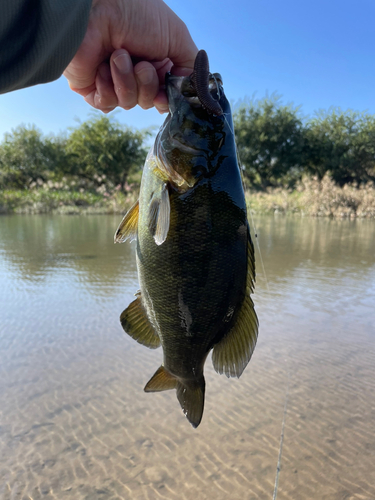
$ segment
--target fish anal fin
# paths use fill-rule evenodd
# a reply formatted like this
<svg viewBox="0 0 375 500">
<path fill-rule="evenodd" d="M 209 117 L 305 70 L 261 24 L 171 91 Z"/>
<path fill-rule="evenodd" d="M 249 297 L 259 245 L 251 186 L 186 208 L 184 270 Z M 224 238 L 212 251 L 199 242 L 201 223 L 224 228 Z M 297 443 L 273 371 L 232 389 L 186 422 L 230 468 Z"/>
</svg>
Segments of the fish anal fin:
<svg viewBox="0 0 375 500">
<path fill-rule="evenodd" d="M 145 392 L 157 392 L 169 390 L 177 388 L 178 381 L 173 375 L 164 368 L 164 366 L 160 366 L 153 376 L 146 385 L 144 389 Z"/>
<path fill-rule="evenodd" d="M 129 239 L 135 239 L 137 235 L 138 222 L 139 212 L 139 199 L 127 212 L 119 225 L 114 237 L 114 243 L 122 243 Z"/>
<path fill-rule="evenodd" d="M 153 194 L 150 204 L 148 218 L 148 227 L 157 245 L 161 245 L 166 239 L 168 234 L 170 223 L 170 203 L 167 183 L 164 183 L 160 191 Z"/>
<path fill-rule="evenodd" d="M 204 407 L 205 385 L 204 377 L 202 375 L 201 379 L 191 382 L 191 381 L 184 383 L 179 381 L 177 385 L 177 397 L 183 411 L 188 420 L 194 428 L 198 427 L 202 418 Z"/>
<path fill-rule="evenodd" d="M 140 293 L 137 293 L 137 297 L 123 312 L 120 317 L 121 324 L 126 333 L 139 343 L 148 347 L 154 349 L 160 346 L 160 339 L 148 318 L 141 301 Z"/>
<path fill-rule="evenodd" d="M 238 312 L 237 317 L 233 326 L 226 336 L 217 344 L 213 348 L 212 360 L 214 368 L 220 374 L 224 373 L 228 377 L 240 377 L 245 368 L 250 360 L 256 344 L 258 333 L 258 320 L 254 308 L 253 300 L 247 295 L 244 300 L 240 310 Z"/>
</svg>

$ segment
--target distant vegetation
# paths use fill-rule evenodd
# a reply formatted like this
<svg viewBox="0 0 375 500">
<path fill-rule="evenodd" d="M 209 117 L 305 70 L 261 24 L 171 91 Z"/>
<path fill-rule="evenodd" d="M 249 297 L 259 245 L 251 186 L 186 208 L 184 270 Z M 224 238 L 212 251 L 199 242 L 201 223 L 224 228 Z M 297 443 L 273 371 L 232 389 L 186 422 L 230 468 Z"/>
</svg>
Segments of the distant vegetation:
<svg viewBox="0 0 375 500">
<path fill-rule="evenodd" d="M 340 215 L 375 216 L 375 115 L 335 109 L 319 113 L 309 120 L 302 117 L 299 109 L 291 105 L 283 105 L 277 95 L 247 102 L 238 107 L 234 115 L 237 144 L 246 187 L 252 191 L 253 208 L 262 211 L 302 212 L 317 215 Z M 36 128 L 21 125 L 6 135 L 0 145 L 0 211 L 37 212 L 55 211 L 73 213 L 82 211 L 82 207 L 92 212 L 122 212 L 137 195 L 143 165 L 146 155 L 145 142 L 146 134 L 126 128 L 112 118 L 97 115 L 64 134 L 57 136 L 45 136 Z M 315 200 L 324 198 L 325 207 L 316 206 Z M 330 193 L 333 205 L 327 199 Z M 279 204 L 281 195 L 284 201 Z"/>
<path fill-rule="evenodd" d="M 114 120 L 104 116 L 96 116 L 72 130 L 66 135 L 46 137 L 34 126 L 28 127 L 21 125 L 6 135 L 0 146 L 0 211 L 6 212 L 15 210 L 19 212 L 34 213 L 54 211 L 69 213 L 76 213 L 87 207 L 91 212 L 113 212 L 122 211 L 127 204 L 133 201 L 134 195 L 131 188 L 138 189 L 142 168 L 146 155 L 144 144 L 146 134 L 128 129 Z"/>
<path fill-rule="evenodd" d="M 365 183 L 375 181 L 375 115 L 332 108 L 327 112 L 320 111 L 314 118 L 304 119 L 300 115 L 299 109 L 290 105 L 282 105 L 277 95 L 260 100 L 252 101 L 238 108 L 234 118 L 238 148 L 245 175 L 251 186 L 261 189 L 269 187 L 293 187 L 305 174 L 315 176 L 320 180 L 328 173 L 336 183 L 341 186 L 350 183 Z"/>
</svg>

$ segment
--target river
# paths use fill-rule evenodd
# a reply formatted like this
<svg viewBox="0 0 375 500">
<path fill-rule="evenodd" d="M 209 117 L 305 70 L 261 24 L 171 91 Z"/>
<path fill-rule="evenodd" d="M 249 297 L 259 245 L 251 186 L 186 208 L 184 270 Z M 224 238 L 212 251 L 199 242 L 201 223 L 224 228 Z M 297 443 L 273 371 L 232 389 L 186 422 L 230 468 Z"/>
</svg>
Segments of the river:
<svg viewBox="0 0 375 500">
<path fill-rule="evenodd" d="M 210 358 L 206 361 L 206 405 L 201 425 L 195 431 L 183 415 L 173 391 L 146 395 L 142 388 L 162 362 L 161 349 L 153 351 L 138 344 L 124 333 L 117 319 L 138 289 L 135 259 L 135 244 L 113 245 L 113 235 L 120 220 L 119 216 L 0 216 L 0 500 L 72 499 L 77 500 L 162 499 L 175 500 L 315 499 L 324 500 L 375 499 L 375 221 L 314 219 L 294 217 L 256 217 L 255 225 L 264 268 L 256 245 L 257 281 L 254 299 L 260 323 L 259 341 L 252 359 L 239 381 L 215 374 Z"/>
</svg>

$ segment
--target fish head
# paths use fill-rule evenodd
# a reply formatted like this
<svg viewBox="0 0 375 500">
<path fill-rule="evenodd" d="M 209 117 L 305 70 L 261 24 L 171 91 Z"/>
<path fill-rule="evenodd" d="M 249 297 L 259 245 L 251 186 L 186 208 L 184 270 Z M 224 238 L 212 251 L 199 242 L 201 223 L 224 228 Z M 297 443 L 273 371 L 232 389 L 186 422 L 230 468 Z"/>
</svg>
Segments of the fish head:
<svg viewBox="0 0 375 500">
<path fill-rule="evenodd" d="M 233 149 L 227 155 L 232 154 L 234 145 L 233 126 L 230 105 L 225 95 L 221 76 L 217 73 L 207 73 L 206 87 L 203 92 L 198 92 L 195 72 L 189 76 L 182 77 L 173 75 L 169 73 L 166 76 L 166 89 L 170 112 L 160 130 L 155 142 L 154 155 L 158 162 L 161 169 L 167 174 L 172 185 L 181 191 L 185 191 L 192 187 L 200 180 L 210 176 L 214 173 L 220 163 L 220 157 L 225 154 L 228 147 Z"/>
</svg>

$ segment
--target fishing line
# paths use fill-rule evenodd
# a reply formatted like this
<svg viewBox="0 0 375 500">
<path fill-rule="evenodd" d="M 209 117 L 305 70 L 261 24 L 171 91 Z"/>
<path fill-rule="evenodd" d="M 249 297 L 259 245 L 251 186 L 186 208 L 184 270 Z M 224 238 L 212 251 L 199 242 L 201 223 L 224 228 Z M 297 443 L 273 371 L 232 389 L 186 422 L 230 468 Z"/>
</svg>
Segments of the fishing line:
<svg viewBox="0 0 375 500">
<path fill-rule="evenodd" d="M 272 500 L 276 500 L 278 490 L 279 478 L 281 467 L 282 454 L 284 438 L 285 425 L 287 412 L 287 408 L 289 395 L 289 385 L 290 381 L 289 368 L 287 374 L 287 385 L 286 389 L 284 407 L 282 424 L 281 429 L 280 441 L 278 457 L 276 469 L 275 481 L 273 495 Z M 266 283 L 266 287 L 269 294 L 270 290 L 260 247 L 258 236 L 258 232 L 256 227 L 251 209 L 249 207 L 249 210 L 252 226 L 254 229 L 254 234 L 260 258 L 262 270 Z M 236 144 L 236 148 L 239 161 L 240 167 L 242 167 L 242 163 L 240 157 L 239 151 Z M 224 117 L 230 129 L 234 136 L 235 135 L 230 126 L 224 114 Z"/>
<path fill-rule="evenodd" d="M 234 132 L 231 127 L 226 117 L 226 113 L 223 113 L 224 118 L 231 132 L 235 139 L 235 135 Z M 231 113 L 227 113 L 228 115 Z M 237 150 L 237 145 L 236 148 Z"/>
<path fill-rule="evenodd" d="M 254 228 L 254 232 L 256 243 L 260 258 L 262 270 L 265 280 L 268 293 L 270 293 L 269 285 L 267 277 L 261 251 L 259 242 L 258 237 L 258 233 L 254 220 L 252 212 L 252 211 L 249 207 L 250 218 L 251 216 L 252 227 Z M 235 140 L 237 156 L 238 156 L 239 164 L 241 170 L 242 168 L 242 163 L 237 145 L 236 140 Z M 235 139 L 235 135 L 233 130 L 231 129 L 224 112 L 224 117 L 227 124 Z"/>
<path fill-rule="evenodd" d="M 215 75 L 213 74 L 211 75 L 214 80 L 216 85 L 216 89 L 218 94 L 218 99 L 220 102 L 221 95 L 219 86 Z"/>
<path fill-rule="evenodd" d="M 269 285 L 267 277 L 260 247 L 258 236 L 258 232 L 256 228 L 252 213 L 252 211 L 249 207 L 249 211 L 251 219 L 252 225 L 254 229 L 255 238 L 260 258 L 262 269 L 263 274 L 266 282 L 266 287 L 269 294 L 270 292 Z"/>
<path fill-rule="evenodd" d="M 285 398 L 284 411 L 281 431 L 279 451 L 277 464 L 276 471 L 275 482 L 273 496 L 273 500 L 276 500 L 278 488 L 280 471 L 281 469 L 281 464 L 282 452 L 284 437 L 284 433 L 285 425 L 287 410 L 287 406 L 289 394 L 289 383 L 290 379 L 289 374 L 289 368 L 288 370 L 288 377 L 286 393 Z"/>
</svg>

